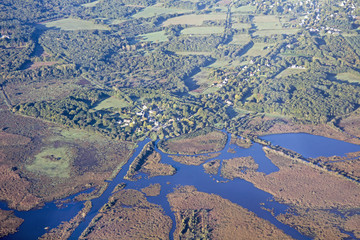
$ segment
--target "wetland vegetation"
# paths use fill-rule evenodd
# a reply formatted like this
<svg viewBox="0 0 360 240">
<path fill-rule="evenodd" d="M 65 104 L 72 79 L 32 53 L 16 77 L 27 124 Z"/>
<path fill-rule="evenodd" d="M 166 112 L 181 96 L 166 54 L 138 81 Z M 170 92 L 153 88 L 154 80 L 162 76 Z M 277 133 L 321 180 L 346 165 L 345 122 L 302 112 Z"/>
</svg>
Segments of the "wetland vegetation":
<svg viewBox="0 0 360 240">
<path fill-rule="evenodd" d="M 270 1 L 252 0 L 50 0 L 45 3 L 39 0 L 2 0 L 0 4 L 0 200 L 7 204 L 0 205 L 0 237 L 10 237 L 30 220 L 23 213 L 82 192 L 74 197 L 82 207 L 47 231 L 37 230 L 42 239 L 67 239 L 79 228 L 86 229 L 80 238 L 142 239 L 149 238 L 169 239 L 208 238 L 216 239 L 291 238 L 275 220 L 269 221 L 253 213 L 257 208 L 247 209 L 220 196 L 188 186 L 169 190 L 181 169 L 199 169 L 216 184 L 247 182 L 273 196 L 274 201 L 290 205 L 289 211 L 272 214 L 282 223 L 313 239 L 359 238 L 359 182 L 360 178 L 359 149 L 345 155 L 309 157 L 262 139 L 262 135 L 288 133 L 307 133 L 360 144 L 360 19 L 359 1 L 349 0 Z M 81 227 L 88 219 L 94 206 L 92 200 L 100 198 L 121 169 L 127 173 L 124 181 L 117 182 L 109 201 L 96 213 L 89 226 Z M 265 173 L 259 160 L 261 153 L 274 165 L 276 170 Z M 145 139 L 151 139 L 130 163 L 135 147 Z M 141 182 L 142 186 L 136 189 L 128 180 Z M 165 185 L 157 182 L 159 178 L 170 180 Z"/>
</svg>

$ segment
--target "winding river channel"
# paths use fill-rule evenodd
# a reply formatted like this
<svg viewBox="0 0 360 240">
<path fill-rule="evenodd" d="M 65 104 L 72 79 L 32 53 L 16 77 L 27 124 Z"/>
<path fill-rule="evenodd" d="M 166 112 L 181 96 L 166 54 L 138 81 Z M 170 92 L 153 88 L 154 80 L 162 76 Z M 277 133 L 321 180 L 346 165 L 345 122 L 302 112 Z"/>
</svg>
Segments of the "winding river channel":
<svg viewBox="0 0 360 240">
<path fill-rule="evenodd" d="M 102 206 L 107 203 L 115 186 L 120 183 L 125 182 L 127 189 L 140 189 L 146 187 L 150 184 L 161 183 L 161 192 L 159 196 L 151 197 L 147 197 L 148 201 L 154 203 L 161 205 L 167 215 L 171 217 L 173 223 L 169 238 L 172 239 L 175 228 L 175 218 L 166 197 L 168 193 L 172 192 L 174 188 L 180 185 L 192 185 L 202 192 L 211 193 L 216 194 L 237 204 L 253 212 L 260 217 L 269 221 L 289 235 L 296 239 L 309 239 L 292 228 L 278 221 L 275 217 L 278 214 L 287 212 L 288 206 L 274 201 L 272 195 L 256 188 L 253 184 L 241 179 L 237 179 L 230 181 L 223 179 L 220 175 L 214 176 L 205 173 L 202 166 L 190 166 L 181 164 L 172 160 L 171 155 L 166 154 L 156 149 L 161 154 L 163 163 L 170 164 L 175 167 L 177 171 L 175 175 L 171 176 L 160 176 L 149 178 L 143 173 L 142 178 L 137 181 L 128 181 L 123 179 L 128 169 L 130 164 L 141 151 L 145 144 L 151 140 L 147 139 L 139 143 L 137 148 L 128 162 L 114 179 L 110 182 L 108 187 L 100 197 L 92 200 L 92 209 L 71 236 L 71 239 L 78 239 L 81 234 L 86 228 Z M 71 200 L 76 196 L 71 196 L 69 202 L 58 208 L 55 202 L 47 203 L 42 209 L 35 209 L 27 212 L 15 211 L 15 215 L 25 220 L 17 233 L 6 237 L 3 239 L 36 239 L 41 236 L 46 232 L 45 228 L 52 228 L 57 226 L 63 221 L 68 221 L 76 215 L 83 207 L 83 202 L 76 202 Z M 307 134 L 277 134 L 263 137 L 263 139 L 270 141 L 274 145 L 279 145 L 297 152 L 306 157 L 333 156 L 333 155 L 344 156 L 345 153 L 350 152 L 360 151 L 360 146 L 340 141 L 318 136 Z M 258 171 L 268 174 L 279 170 L 265 155 L 260 144 L 254 143 L 250 148 L 246 149 L 234 145 L 230 145 L 230 134 L 228 134 L 228 141 L 225 147 L 216 158 L 221 160 L 239 157 L 252 156 L 259 167 Z M 6 203 L 0 203 L 0 208 L 8 210 Z M 273 209 L 273 214 L 266 210 L 263 208 Z M 228 152 L 229 148 L 235 150 L 235 153 Z"/>
</svg>

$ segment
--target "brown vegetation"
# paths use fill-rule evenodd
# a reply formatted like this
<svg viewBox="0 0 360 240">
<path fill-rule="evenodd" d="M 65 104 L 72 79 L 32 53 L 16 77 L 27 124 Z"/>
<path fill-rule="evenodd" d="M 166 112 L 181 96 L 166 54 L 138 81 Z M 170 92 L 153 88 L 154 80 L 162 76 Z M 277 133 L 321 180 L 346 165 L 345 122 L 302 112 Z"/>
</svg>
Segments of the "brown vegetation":
<svg viewBox="0 0 360 240">
<path fill-rule="evenodd" d="M 48 62 L 36 62 L 32 63 L 29 69 L 34 69 L 44 66 L 51 66 L 57 64 L 55 63 L 59 63 L 54 61 L 50 61 Z"/>
<path fill-rule="evenodd" d="M 360 188 L 358 184 L 346 179 L 335 175 L 316 167 L 310 163 L 300 162 L 282 155 L 275 151 L 265 148 L 267 156 L 280 170 L 267 175 L 259 172 L 251 171 L 241 174 L 241 178 L 251 182 L 258 188 L 270 193 L 277 199 L 288 204 L 304 207 L 315 208 L 355 208 L 360 206 L 358 201 L 360 194 Z M 240 177 L 239 172 L 237 177 Z"/>
<path fill-rule="evenodd" d="M 50 100 L 55 99 L 59 99 L 67 96 L 76 89 L 81 89 L 76 79 L 63 79 L 59 81 L 55 78 L 54 80 L 40 81 L 35 81 L 22 83 L 16 82 L 10 82 L 4 87 L 13 105 L 26 102 L 32 102 Z"/>
<path fill-rule="evenodd" d="M 358 228 L 360 221 L 359 215 L 355 215 L 350 217 L 343 218 L 338 214 L 332 213 L 327 210 L 301 208 L 297 208 L 292 212 L 278 215 L 277 219 L 282 222 L 289 225 L 305 235 L 309 236 L 314 239 L 345 239 L 349 237 L 349 235 L 342 232 L 342 229 L 346 228 L 346 231 L 353 232 L 358 235 L 359 231 Z"/>
<path fill-rule="evenodd" d="M 14 171 L 7 165 L 0 165 L 0 199 L 4 200 L 8 203 L 9 207 L 14 209 L 21 210 L 28 210 L 40 204 L 42 204 L 42 200 L 30 192 L 31 187 L 31 183 L 25 179 L 19 176 L 19 174 Z"/>
<path fill-rule="evenodd" d="M 100 212 L 93 220 L 88 227 L 83 233 L 80 239 L 163 239 L 168 239 L 172 221 L 169 216 L 164 215 L 163 209 L 158 205 L 149 203 L 143 193 L 136 190 L 129 189 L 127 190 L 122 190 L 116 193 L 110 198 L 108 203 L 104 206 Z"/>
<path fill-rule="evenodd" d="M 154 146 L 154 142 L 148 142 L 144 147 L 138 156 L 134 160 L 129 167 L 129 170 L 124 178 L 128 180 L 136 180 L 135 176 L 139 171 L 143 172 L 147 174 L 151 177 L 163 175 L 171 175 L 175 174 L 176 170 L 175 168 L 168 164 L 160 163 L 161 159 L 161 155 L 157 152 L 155 150 Z"/>
<path fill-rule="evenodd" d="M 252 143 L 250 139 L 246 138 L 240 138 L 234 135 L 231 136 L 230 144 L 234 144 L 240 147 L 244 148 L 248 148 L 252 146 Z"/>
<path fill-rule="evenodd" d="M 258 163 L 257 165 L 252 157 L 238 157 L 240 158 L 236 158 L 225 160 L 223 160 L 223 162 L 221 170 L 221 175 L 226 178 L 230 179 L 234 179 L 236 177 L 242 178 L 242 176 L 248 172 L 250 172 L 257 171 L 258 167 Z"/>
<path fill-rule="evenodd" d="M 30 138 L 23 136 L 20 135 L 3 132 L 0 131 L 0 146 L 9 146 L 24 145 L 28 144 L 31 140 Z"/>
<path fill-rule="evenodd" d="M 332 156 L 334 157 L 320 157 L 315 159 L 311 159 L 311 161 L 331 171 L 336 172 L 340 174 L 360 182 L 360 152 L 356 152 L 352 153 L 348 153 L 346 157 Z"/>
<path fill-rule="evenodd" d="M 208 129 L 203 129 L 196 132 L 183 135 L 179 137 L 169 139 L 164 141 L 160 141 L 158 145 L 159 149 L 164 152 L 172 154 L 179 154 L 190 155 L 197 154 L 214 152 L 222 150 L 225 146 L 227 138 L 227 135 L 224 133 L 219 131 Z"/>
<path fill-rule="evenodd" d="M 9 211 L 1 210 L 0 208 L 0 238 L 16 232 L 18 227 L 22 224 L 23 220 L 24 219 L 19 218 L 14 215 L 13 211 Z"/>
<path fill-rule="evenodd" d="M 132 151 L 129 143 L 112 140 L 99 135 L 93 134 L 78 130 L 66 130 L 55 125 L 32 118 L 15 115 L 7 111 L 0 111 L 0 145 L 0 166 L 2 170 L 0 174 L 0 199 L 8 202 L 10 207 L 22 210 L 28 210 L 44 202 L 65 197 L 91 187 L 99 189 L 104 185 L 104 181 L 114 176 L 129 157 Z"/>
<path fill-rule="evenodd" d="M 85 202 L 84 207 L 76 216 L 69 221 L 67 222 L 63 222 L 57 227 L 52 229 L 38 239 L 45 240 L 68 239 L 74 231 L 84 219 L 88 213 L 91 209 L 91 203 L 92 202 L 89 201 Z"/>
<path fill-rule="evenodd" d="M 258 131 L 254 132 L 255 135 L 280 134 L 278 133 L 308 133 L 313 135 L 317 135 L 349 142 L 356 144 L 360 144 L 360 139 L 351 137 L 350 135 L 338 129 L 335 129 L 325 124 L 305 124 L 295 123 L 287 119 L 283 119 L 284 121 L 280 123 L 280 122 L 275 123 L 273 126 L 266 130 Z M 360 137 L 360 134 L 356 134 L 358 133 L 352 129 L 348 131 L 357 136 Z M 271 120 L 266 118 L 262 121 Z M 356 126 L 357 125 L 351 125 Z"/>
<path fill-rule="evenodd" d="M 273 225 L 267 221 L 258 217 L 253 213 L 217 195 L 199 192 L 193 187 L 187 186 L 176 190 L 175 192 L 168 194 L 168 199 L 176 218 L 177 227 L 174 233 L 174 239 L 262 239 L 292 239 Z"/>
<path fill-rule="evenodd" d="M 358 139 L 358 141 L 353 143 L 355 143 L 360 144 L 359 141 L 360 143 L 360 119 L 359 110 L 355 113 L 352 115 L 346 118 L 340 120 L 339 127 L 346 132 L 357 137 Z"/>
<path fill-rule="evenodd" d="M 217 157 L 221 154 L 219 153 L 215 153 L 207 155 L 191 156 L 171 156 L 172 159 L 177 162 L 188 165 L 199 165 L 210 159 Z"/>
<path fill-rule="evenodd" d="M 151 155 L 149 155 L 145 162 L 145 164 L 141 167 L 140 171 L 150 175 L 149 176 L 151 177 L 165 175 L 173 175 L 176 173 L 176 169 L 170 165 L 168 164 L 160 163 L 161 159 L 161 155 L 157 152 L 154 151 Z"/>
<path fill-rule="evenodd" d="M 236 171 L 230 171 L 230 176 L 226 175 L 228 178 L 238 177 L 242 178 L 254 184 L 256 187 L 272 194 L 276 200 L 293 206 L 295 212 L 290 212 L 284 215 L 279 215 L 278 219 L 286 224 L 296 228 L 302 233 L 310 236 L 315 239 L 338 239 L 349 236 L 341 230 L 344 229 L 350 232 L 357 232 L 357 217 L 349 217 L 343 218 L 337 214 L 331 213 L 330 209 L 337 209 L 346 212 L 352 209 L 358 209 L 360 206 L 359 198 L 360 194 L 360 186 L 356 183 L 319 167 L 315 165 L 296 158 L 289 157 L 282 153 L 272 149 L 264 148 L 267 157 L 271 159 L 274 164 L 279 167 L 279 171 L 266 175 L 262 173 L 251 170 L 246 172 Z"/>
<path fill-rule="evenodd" d="M 161 185 L 158 183 L 154 184 L 152 184 L 147 187 L 141 189 L 142 192 L 145 193 L 146 196 L 158 196 L 160 193 L 161 189 Z"/>
<path fill-rule="evenodd" d="M 203 167 L 206 173 L 214 175 L 217 175 L 218 173 L 218 171 L 220 166 L 221 160 L 213 160 L 208 162 L 204 164 L 203 163 Z"/>
</svg>

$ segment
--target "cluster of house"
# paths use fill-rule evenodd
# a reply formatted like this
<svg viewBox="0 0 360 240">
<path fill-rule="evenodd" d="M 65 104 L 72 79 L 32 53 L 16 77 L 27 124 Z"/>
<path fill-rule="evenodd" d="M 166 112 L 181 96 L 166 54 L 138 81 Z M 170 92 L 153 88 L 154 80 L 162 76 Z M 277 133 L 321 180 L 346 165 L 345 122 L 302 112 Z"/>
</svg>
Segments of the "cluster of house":
<svg viewBox="0 0 360 240">
<path fill-rule="evenodd" d="M 160 124 L 154 117 L 158 112 L 159 111 L 152 110 L 148 110 L 148 107 L 145 105 L 143 105 L 142 108 L 137 108 L 138 111 L 135 114 L 140 117 L 142 117 L 142 121 L 148 120 L 149 123 L 153 123 L 152 126 L 153 126 L 153 130 L 157 130 L 160 126 L 161 128 Z M 119 119 L 117 122 L 119 125 L 122 124 L 121 127 L 125 127 L 130 125 L 131 124 L 136 124 L 134 123 L 136 122 L 131 119 Z"/>
</svg>

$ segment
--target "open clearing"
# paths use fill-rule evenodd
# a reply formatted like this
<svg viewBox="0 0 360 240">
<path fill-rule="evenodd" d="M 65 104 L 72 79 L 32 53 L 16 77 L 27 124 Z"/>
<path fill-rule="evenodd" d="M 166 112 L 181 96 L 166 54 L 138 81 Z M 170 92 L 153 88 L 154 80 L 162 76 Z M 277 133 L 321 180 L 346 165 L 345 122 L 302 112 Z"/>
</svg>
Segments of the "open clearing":
<svg viewBox="0 0 360 240">
<path fill-rule="evenodd" d="M 163 23 L 163 26 L 166 26 L 180 24 L 196 25 L 198 26 L 202 25 L 204 21 L 209 20 L 215 21 L 218 20 L 225 20 L 226 18 L 226 14 L 224 13 L 216 13 L 214 14 L 208 14 L 198 15 L 194 14 L 181 16 L 177 17 L 171 18 L 167 20 Z"/>
<path fill-rule="evenodd" d="M 83 4 L 80 6 L 87 7 L 94 7 L 98 2 L 99 4 L 100 0 L 97 0 L 89 3 Z"/>
<path fill-rule="evenodd" d="M 247 29 L 251 28 L 251 25 L 247 23 L 232 23 L 232 28 L 237 29 Z"/>
<path fill-rule="evenodd" d="M 254 43 L 253 47 L 244 55 L 247 56 L 265 56 L 269 51 L 270 53 L 271 47 L 272 49 L 273 44 L 261 43 Z"/>
<path fill-rule="evenodd" d="M 197 83 L 195 84 L 199 86 L 198 87 L 189 93 L 196 95 L 202 93 L 207 89 L 215 82 L 214 79 L 209 79 L 209 75 L 211 71 L 210 68 L 202 68 L 200 72 L 194 75 L 192 78 L 193 81 Z M 217 86 L 216 89 L 219 89 Z"/>
<path fill-rule="evenodd" d="M 175 52 L 176 54 L 181 55 L 204 55 L 206 56 L 211 55 L 211 52 Z"/>
<path fill-rule="evenodd" d="M 68 31 L 75 30 L 110 30 L 110 28 L 104 25 L 96 24 L 91 21 L 82 20 L 78 19 L 70 18 L 65 18 L 67 19 L 63 19 L 55 21 L 44 23 L 44 25 L 48 28 L 58 28 L 62 30 Z"/>
<path fill-rule="evenodd" d="M 45 149 L 35 156 L 34 162 L 30 165 L 26 166 L 27 170 L 32 172 L 36 172 L 47 175 L 47 176 L 51 177 L 68 178 L 70 175 L 70 165 L 74 158 L 74 154 L 72 154 L 72 149 L 67 147 L 61 147 L 57 148 L 47 148 Z"/>
<path fill-rule="evenodd" d="M 244 45 L 250 41 L 251 39 L 249 35 L 245 34 L 236 34 L 238 35 L 234 35 L 232 41 L 231 40 L 230 44 L 240 45 Z"/>
<path fill-rule="evenodd" d="M 223 33 L 224 29 L 223 27 L 213 26 L 215 27 L 195 27 L 187 28 L 181 31 L 181 34 L 205 34 L 203 35 L 210 34 L 219 34 Z"/>
<path fill-rule="evenodd" d="M 115 109 L 118 109 L 130 106 L 130 104 L 124 100 L 122 100 L 112 96 L 99 103 L 95 108 L 95 110 Z"/>
<path fill-rule="evenodd" d="M 255 25 L 256 25 L 258 30 L 267 30 L 282 29 L 282 27 L 278 17 L 271 15 L 267 15 L 269 16 L 255 16 L 254 19 Z"/>
<path fill-rule="evenodd" d="M 134 18 L 147 18 L 152 17 L 157 15 L 166 14 L 175 14 L 175 13 L 179 14 L 189 12 L 192 10 L 181 9 L 173 8 L 166 8 L 158 6 L 149 6 L 151 7 L 147 7 L 141 11 L 137 13 L 132 16 Z"/>
<path fill-rule="evenodd" d="M 233 6 L 231 10 L 233 13 L 240 12 L 246 12 L 244 13 L 252 12 L 256 10 L 256 6 L 250 5 L 245 5 L 247 6 L 234 7 Z"/>
<path fill-rule="evenodd" d="M 306 71 L 306 69 L 292 68 L 288 68 L 278 74 L 277 76 L 276 74 L 276 78 L 281 78 L 289 76 L 295 74 L 301 73 L 305 71 Z"/>
<path fill-rule="evenodd" d="M 158 42 L 163 42 L 168 41 L 168 39 L 166 35 L 165 36 L 165 31 L 157 31 L 159 32 L 154 32 L 146 34 L 141 35 L 139 36 L 143 38 L 142 39 L 141 41 L 145 41 Z"/>
<path fill-rule="evenodd" d="M 342 80 L 343 81 L 354 82 L 359 83 L 360 81 L 360 74 L 356 72 L 343 72 L 345 73 L 340 73 L 336 75 L 336 79 Z"/>
<path fill-rule="evenodd" d="M 6 85 L 5 90 L 8 95 L 10 99 L 12 104 L 17 104 L 25 102 L 45 101 L 48 100 L 59 99 L 65 97 L 73 91 L 82 88 L 76 79 L 62 79 L 61 81 L 53 80 L 34 82 L 27 82 L 23 83 L 13 82 Z"/>
<path fill-rule="evenodd" d="M 277 34 L 281 34 L 292 35 L 296 34 L 299 30 L 300 29 L 292 28 L 285 28 L 283 29 L 269 29 L 256 31 L 254 35 L 261 36 L 269 36 Z"/>
</svg>

